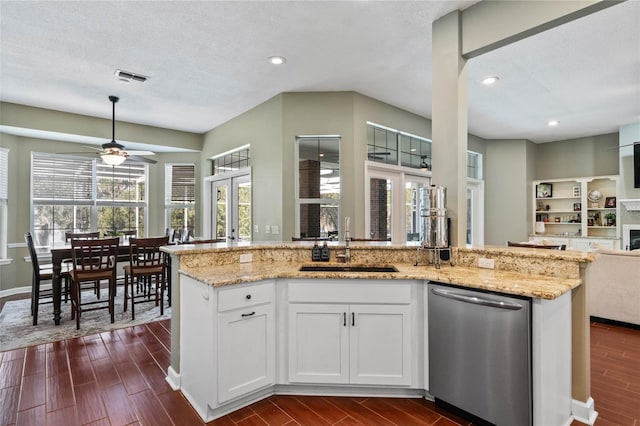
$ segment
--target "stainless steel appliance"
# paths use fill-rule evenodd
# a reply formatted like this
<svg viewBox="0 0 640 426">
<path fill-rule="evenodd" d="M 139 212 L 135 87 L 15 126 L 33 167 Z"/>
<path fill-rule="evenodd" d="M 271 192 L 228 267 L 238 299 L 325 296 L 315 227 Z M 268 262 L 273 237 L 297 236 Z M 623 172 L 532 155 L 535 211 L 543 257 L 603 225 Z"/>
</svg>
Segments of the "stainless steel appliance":
<svg viewBox="0 0 640 426">
<path fill-rule="evenodd" d="M 446 188 L 433 185 L 429 187 L 420 188 L 420 213 L 422 220 L 421 224 L 422 246 L 428 248 L 445 248 L 449 246 L 447 220 L 446 197 Z"/>
<path fill-rule="evenodd" d="M 469 290 L 430 282 L 428 290 L 429 393 L 439 400 L 496 425 L 532 425 L 531 332 L 531 304 L 530 299 Z"/>
</svg>

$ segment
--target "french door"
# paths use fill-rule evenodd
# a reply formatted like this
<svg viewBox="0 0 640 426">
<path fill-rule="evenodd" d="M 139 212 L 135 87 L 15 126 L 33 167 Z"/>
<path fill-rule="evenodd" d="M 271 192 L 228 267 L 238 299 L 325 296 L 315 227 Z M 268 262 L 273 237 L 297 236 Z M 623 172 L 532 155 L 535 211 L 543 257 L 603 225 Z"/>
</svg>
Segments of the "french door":
<svg viewBox="0 0 640 426">
<path fill-rule="evenodd" d="M 225 239 L 229 241 L 251 241 L 252 237 L 251 230 L 251 205 L 252 201 L 251 186 L 251 176 L 248 171 L 241 174 L 213 176 L 210 178 L 209 213 L 210 222 L 207 227 L 209 235 L 216 239 Z"/>
</svg>

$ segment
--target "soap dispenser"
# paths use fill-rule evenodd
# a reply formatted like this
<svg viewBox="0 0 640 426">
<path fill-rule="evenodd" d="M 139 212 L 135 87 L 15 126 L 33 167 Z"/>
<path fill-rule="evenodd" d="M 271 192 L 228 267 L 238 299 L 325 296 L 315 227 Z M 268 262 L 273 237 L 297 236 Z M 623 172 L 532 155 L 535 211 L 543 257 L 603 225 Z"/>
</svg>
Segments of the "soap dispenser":
<svg viewBox="0 0 640 426">
<path fill-rule="evenodd" d="M 312 249 L 312 261 L 320 261 L 321 259 L 321 249 L 318 244 L 317 240 L 316 240 Z"/>
<path fill-rule="evenodd" d="M 321 250 L 321 261 L 329 261 L 330 259 L 330 253 L 329 248 L 326 241 L 325 240 Z"/>
</svg>

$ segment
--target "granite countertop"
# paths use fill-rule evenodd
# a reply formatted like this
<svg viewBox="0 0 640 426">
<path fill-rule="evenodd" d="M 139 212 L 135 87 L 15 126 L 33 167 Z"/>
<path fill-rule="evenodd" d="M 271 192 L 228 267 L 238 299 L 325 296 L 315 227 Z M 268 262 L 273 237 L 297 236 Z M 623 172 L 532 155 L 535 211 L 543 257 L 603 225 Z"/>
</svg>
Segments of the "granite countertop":
<svg viewBox="0 0 640 426">
<path fill-rule="evenodd" d="M 358 279 L 375 280 L 379 279 L 410 280 L 428 280 L 515 295 L 551 300 L 581 285 L 582 281 L 578 278 L 563 278 L 525 274 L 516 272 L 474 268 L 459 266 L 451 266 L 446 262 L 438 270 L 433 265 L 425 266 L 406 263 L 393 263 L 399 272 L 299 272 L 300 266 L 309 263 L 291 262 L 250 262 L 242 263 L 181 268 L 180 273 L 216 287 L 278 278 L 295 279 Z"/>
</svg>

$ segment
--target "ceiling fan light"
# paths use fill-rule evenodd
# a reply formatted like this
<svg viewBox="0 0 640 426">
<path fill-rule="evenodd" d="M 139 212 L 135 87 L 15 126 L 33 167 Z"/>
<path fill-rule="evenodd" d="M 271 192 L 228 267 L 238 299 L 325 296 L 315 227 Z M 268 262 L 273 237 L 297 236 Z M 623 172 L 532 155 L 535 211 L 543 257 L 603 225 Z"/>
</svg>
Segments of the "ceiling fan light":
<svg viewBox="0 0 640 426">
<path fill-rule="evenodd" d="M 121 153 L 115 152 L 111 152 L 102 154 L 101 155 L 102 160 L 107 164 L 113 166 L 118 166 L 122 164 L 125 160 L 126 156 Z"/>
</svg>

